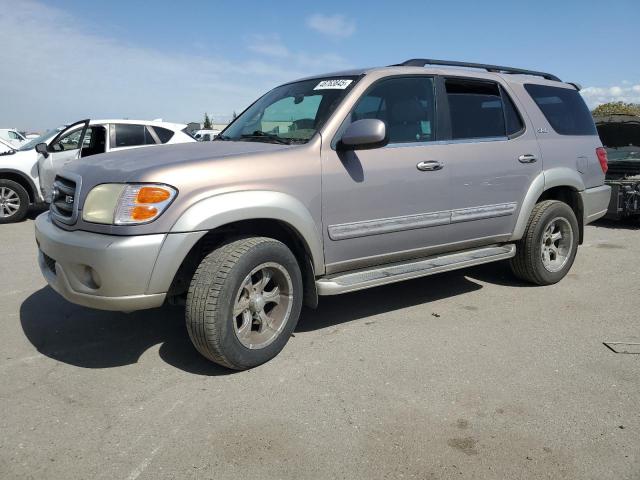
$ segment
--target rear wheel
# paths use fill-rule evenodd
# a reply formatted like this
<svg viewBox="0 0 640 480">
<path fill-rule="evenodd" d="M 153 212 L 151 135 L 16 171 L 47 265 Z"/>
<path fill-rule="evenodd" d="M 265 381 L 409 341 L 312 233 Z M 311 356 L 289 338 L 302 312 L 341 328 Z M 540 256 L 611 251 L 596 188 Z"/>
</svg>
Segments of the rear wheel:
<svg viewBox="0 0 640 480">
<path fill-rule="evenodd" d="M 279 241 L 264 237 L 252 237 L 233 240 L 217 248 L 203 259 L 192 279 L 187 297 L 186 312 L 186 323 L 191 340 L 198 351 L 207 358 L 226 367 L 239 370 L 247 369 L 261 364 L 276 356 L 284 347 L 297 323 L 302 304 L 302 282 L 300 270 L 295 257 L 287 247 Z"/>
<path fill-rule="evenodd" d="M 0 224 L 17 222 L 23 219 L 27 213 L 29 205 L 29 197 L 27 192 L 23 186 L 11 180 L 4 179 L 0 179 Z"/>
<path fill-rule="evenodd" d="M 565 203 L 553 200 L 547 200 L 537 204 L 532 213 L 523 238 L 516 245 L 516 255 L 510 262 L 512 270 L 517 277 L 538 285 L 549 285 L 559 282 L 569 271 L 574 261 L 578 246 L 578 222 L 572 209 Z"/>
</svg>

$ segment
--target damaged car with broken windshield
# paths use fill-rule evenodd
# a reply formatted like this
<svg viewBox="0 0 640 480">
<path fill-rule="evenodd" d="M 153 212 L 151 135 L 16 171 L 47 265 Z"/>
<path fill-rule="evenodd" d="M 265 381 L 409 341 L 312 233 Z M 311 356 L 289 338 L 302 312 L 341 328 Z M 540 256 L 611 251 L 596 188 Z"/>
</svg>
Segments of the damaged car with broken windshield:
<svg viewBox="0 0 640 480">
<path fill-rule="evenodd" d="M 633 217 L 638 218 L 640 214 L 640 116 L 624 115 L 608 115 L 595 118 L 596 126 L 602 142 L 607 151 L 608 161 L 608 168 L 605 183 L 611 186 L 612 194 L 606 218 L 618 220 Z"/>
</svg>

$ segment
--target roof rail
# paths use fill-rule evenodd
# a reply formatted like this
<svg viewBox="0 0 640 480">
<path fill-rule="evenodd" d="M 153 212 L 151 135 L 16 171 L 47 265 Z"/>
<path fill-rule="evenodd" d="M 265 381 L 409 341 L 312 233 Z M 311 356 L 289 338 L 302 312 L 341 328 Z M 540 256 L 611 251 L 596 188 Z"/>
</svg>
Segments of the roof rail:
<svg viewBox="0 0 640 480">
<path fill-rule="evenodd" d="M 435 65 L 446 66 L 463 67 L 483 69 L 489 72 L 530 75 L 537 76 L 550 80 L 562 82 L 557 76 L 548 73 L 523 69 L 495 65 L 476 63 L 429 59 L 411 59 L 404 62 L 391 66 L 418 66 L 423 67 L 427 65 Z"/>
</svg>

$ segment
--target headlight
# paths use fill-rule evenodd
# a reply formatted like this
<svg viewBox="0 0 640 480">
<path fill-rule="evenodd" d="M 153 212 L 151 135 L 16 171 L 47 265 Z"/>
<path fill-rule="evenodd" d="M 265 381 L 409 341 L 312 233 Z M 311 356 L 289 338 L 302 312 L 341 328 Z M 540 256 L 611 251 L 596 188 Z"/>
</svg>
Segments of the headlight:
<svg viewBox="0 0 640 480">
<path fill-rule="evenodd" d="M 94 223 L 124 225 L 133 225 L 151 222 L 160 216 L 176 196 L 177 192 L 173 187 L 161 184 L 103 184 L 95 187 L 90 191 L 85 201 L 83 209 L 83 220 Z"/>
</svg>

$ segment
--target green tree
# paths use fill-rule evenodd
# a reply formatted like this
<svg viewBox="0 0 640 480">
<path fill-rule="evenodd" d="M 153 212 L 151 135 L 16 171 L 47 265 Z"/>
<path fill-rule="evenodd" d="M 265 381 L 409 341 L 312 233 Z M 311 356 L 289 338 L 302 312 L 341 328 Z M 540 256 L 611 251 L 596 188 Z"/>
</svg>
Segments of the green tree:
<svg viewBox="0 0 640 480">
<path fill-rule="evenodd" d="M 621 100 L 617 102 L 611 102 L 600 105 L 595 108 L 591 113 L 595 116 L 603 116 L 615 114 L 631 115 L 635 115 L 640 116 L 640 104 L 622 102 Z"/>
<path fill-rule="evenodd" d="M 212 125 L 211 120 L 207 113 L 205 112 L 204 116 L 203 129 L 212 129 Z"/>
</svg>

